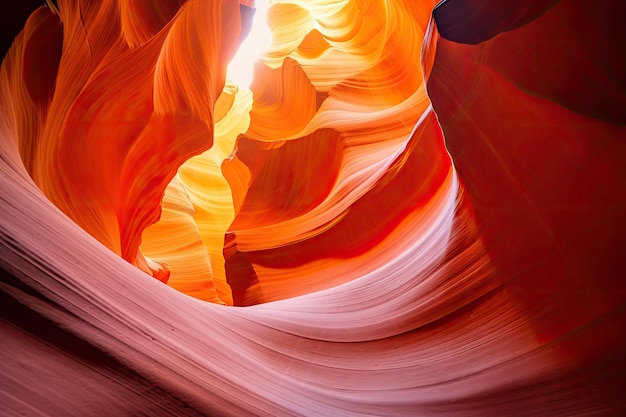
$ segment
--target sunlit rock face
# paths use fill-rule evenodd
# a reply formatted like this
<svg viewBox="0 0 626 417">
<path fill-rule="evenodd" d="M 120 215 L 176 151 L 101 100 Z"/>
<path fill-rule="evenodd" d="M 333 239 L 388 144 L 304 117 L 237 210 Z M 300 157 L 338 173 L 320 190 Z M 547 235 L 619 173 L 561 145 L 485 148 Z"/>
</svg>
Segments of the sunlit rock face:
<svg viewBox="0 0 626 417">
<path fill-rule="evenodd" d="M 0 232 L 2 339 L 0 411 L 12 415 L 211 415 L 610 416 L 625 415 L 626 289 L 623 257 L 626 252 L 626 100 L 624 47 L 617 2 L 452 0 L 437 5 L 435 1 L 285 0 L 272 2 L 267 17 L 273 42 L 256 63 L 250 88 L 227 79 L 226 68 L 251 26 L 255 1 L 64 1 L 35 9 L 5 56 L 0 73 Z"/>
</svg>

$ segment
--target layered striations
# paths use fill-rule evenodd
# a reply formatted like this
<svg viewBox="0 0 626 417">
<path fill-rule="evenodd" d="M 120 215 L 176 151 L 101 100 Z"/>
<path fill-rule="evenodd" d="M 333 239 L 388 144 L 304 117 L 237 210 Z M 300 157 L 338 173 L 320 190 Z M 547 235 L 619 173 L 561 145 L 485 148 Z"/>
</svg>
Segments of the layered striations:
<svg viewBox="0 0 626 417">
<path fill-rule="evenodd" d="M 214 415 L 549 416 L 624 415 L 626 291 L 622 258 L 626 242 L 625 99 L 623 44 L 615 1 L 487 1 L 274 0 L 267 16 L 274 41 L 256 65 L 251 89 L 226 81 L 226 65 L 249 28 L 254 1 L 198 0 L 188 1 L 62 0 L 34 10 L 4 59 L 0 73 L 0 330 L 5 347 L 0 360 L 0 415 L 59 415 Z"/>
</svg>

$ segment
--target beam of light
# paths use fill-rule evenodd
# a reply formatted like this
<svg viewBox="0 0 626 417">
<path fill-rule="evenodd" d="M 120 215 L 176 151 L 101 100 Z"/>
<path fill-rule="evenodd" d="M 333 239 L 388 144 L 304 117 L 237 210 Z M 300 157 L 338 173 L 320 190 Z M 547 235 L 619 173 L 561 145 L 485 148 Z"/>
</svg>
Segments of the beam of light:
<svg viewBox="0 0 626 417">
<path fill-rule="evenodd" d="M 0 415 L 75 416 L 199 416 L 466 416 L 626 416 L 623 388 L 626 384 L 626 286 L 623 256 L 626 232 L 626 99 L 618 81 L 626 69 L 626 58 L 616 37 L 624 23 L 609 1 L 510 0 L 268 0 L 272 45 L 264 54 L 255 30 L 238 55 L 252 61 L 232 65 L 235 69 L 255 68 L 253 80 L 224 81 L 227 66 L 251 24 L 255 0 L 60 0 L 34 10 L 0 66 L 0 355 Z M 15 19 L 10 7 L 28 0 L 5 0 L 3 18 Z M 265 11 L 259 10 L 256 23 L 262 26 Z"/>
<path fill-rule="evenodd" d="M 227 78 L 242 87 L 249 88 L 252 81 L 253 75 L 254 64 L 271 45 L 272 35 L 266 20 L 267 12 L 270 6 L 270 0 L 258 0 L 256 3 L 254 19 L 250 33 L 244 40 L 228 66 L 227 73 Z"/>
</svg>

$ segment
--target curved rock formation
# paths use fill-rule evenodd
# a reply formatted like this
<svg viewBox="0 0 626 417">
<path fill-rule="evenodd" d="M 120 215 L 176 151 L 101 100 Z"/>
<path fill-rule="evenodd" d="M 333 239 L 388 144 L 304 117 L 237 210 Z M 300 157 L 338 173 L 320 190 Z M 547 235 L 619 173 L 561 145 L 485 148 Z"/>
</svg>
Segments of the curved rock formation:
<svg viewBox="0 0 626 417">
<path fill-rule="evenodd" d="M 255 65 L 255 78 L 249 90 L 226 81 L 226 66 L 250 26 L 255 1 L 218 0 L 168 1 L 58 1 L 34 10 L 4 58 L 0 73 L 0 326 L 4 346 L 0 368 L 0 415 L 35 415 L 197 415 L 616 416 L 626 413 L 622 390 L 625 383 L 626 272 L 622 259 L 626 245 L 626 127 L 623 43 L 615 1 L 551 0 L 532 2 L 374 0 L 279 0 L 270 7 L 267 19 L 274 35 L 272 46 Z"/>
</svg>

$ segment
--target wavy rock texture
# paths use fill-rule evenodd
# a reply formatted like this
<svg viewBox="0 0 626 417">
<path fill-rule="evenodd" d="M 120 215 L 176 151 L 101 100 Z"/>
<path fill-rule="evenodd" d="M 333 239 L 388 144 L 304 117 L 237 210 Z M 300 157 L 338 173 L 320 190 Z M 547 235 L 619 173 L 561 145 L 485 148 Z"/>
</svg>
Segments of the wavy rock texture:
<svg viewBox="0 0 626 417">
<path fill-rule="evenodd" d="M 267 17 L 274 36 L 272 46 L 257 64 L 250 91 L 225 81 L 225 67 L 250 26 L 254 2 L 209 0 L 177 1 L 61 1 L 33 11 L 5 57 L 0 72 L 0 235 L 2 361 L 0 367 L 0 415 L 15 415 L 199 415 L 616 416 L 624 414 L 626 295 L 624 263 L 626 211 L 624 47 L 616 1 L 452 1 L 281 0 L 273 2 Z"/>
</svg>

